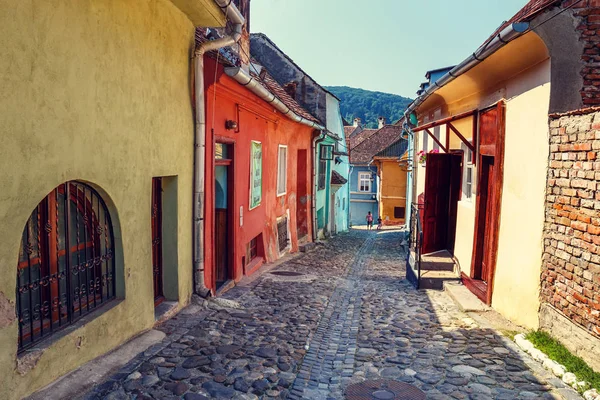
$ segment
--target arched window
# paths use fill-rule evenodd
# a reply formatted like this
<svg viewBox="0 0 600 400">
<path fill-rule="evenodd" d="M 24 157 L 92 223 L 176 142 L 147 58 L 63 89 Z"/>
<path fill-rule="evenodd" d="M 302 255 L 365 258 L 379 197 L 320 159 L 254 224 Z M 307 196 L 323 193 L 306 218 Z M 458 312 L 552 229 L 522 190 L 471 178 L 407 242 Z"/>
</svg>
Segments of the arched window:
<svg viewBox="0 0 600 400">
<path fill-rule="evenodd" d="M 96 191 L 84 183 L 72 181 L 60 185 L 41 201 L 31 215 L 23 231 L 18 262 L 16 295 L 19 326 L 19 352 L 62 329 L 115 297 L 115 263 L 113 255 L 113 233 L 110 215 L 105 203 Z"/>
</svg>

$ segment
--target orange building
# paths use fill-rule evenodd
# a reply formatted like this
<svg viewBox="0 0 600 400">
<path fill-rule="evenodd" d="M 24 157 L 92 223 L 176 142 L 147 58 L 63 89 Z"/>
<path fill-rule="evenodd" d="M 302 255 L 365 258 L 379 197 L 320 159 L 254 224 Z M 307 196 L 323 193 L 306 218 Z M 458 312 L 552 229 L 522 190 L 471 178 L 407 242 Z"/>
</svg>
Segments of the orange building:
<svg viewBox="0 0 600 400">
<path fill-rule="evenodd" d="M 221 63 L 216 62 L 214 55 L 205 55 L 205 86 L 207 127 L 205 175 L 205 247 L 204 270 L 205 286 L 213 292 L 226 288 L 246 275 L 252 274 L 265 262 L 273 262 L 286 253 L 298 251 L 300 243 L 312 241 L 311 203 L 312 191 L 312 142 L 319 128 L 318 121 L 296 103 L 262 66 L 251 64 L 249 73 L 219 56 Z M 291 111 L 285 114 L 274 107 L 274 102 L 282 104 Z"/>
</svg>

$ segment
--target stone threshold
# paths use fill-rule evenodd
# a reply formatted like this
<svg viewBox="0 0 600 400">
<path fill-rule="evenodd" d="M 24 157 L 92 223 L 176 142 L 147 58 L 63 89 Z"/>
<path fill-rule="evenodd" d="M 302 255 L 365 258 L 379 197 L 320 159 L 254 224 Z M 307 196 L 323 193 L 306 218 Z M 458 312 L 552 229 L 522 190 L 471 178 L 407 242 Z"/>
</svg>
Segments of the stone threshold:
<svg viewBox="0 0 600 400">
<path fill-rule="evenodd" d="M 484 303 L 464 285 L 459 282 L 446 281 L 443 285 L 444 290 L 451 298 L 462 312 L 486 312 L 492 309 Z"/>
</svg>

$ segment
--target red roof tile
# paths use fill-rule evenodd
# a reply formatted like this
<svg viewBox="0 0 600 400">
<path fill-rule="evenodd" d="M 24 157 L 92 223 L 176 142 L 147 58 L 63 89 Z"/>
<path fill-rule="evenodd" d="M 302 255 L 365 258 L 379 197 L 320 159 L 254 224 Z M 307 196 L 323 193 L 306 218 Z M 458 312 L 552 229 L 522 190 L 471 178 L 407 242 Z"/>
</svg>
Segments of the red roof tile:
<svg viewBox="0 0 600 400">
<path fill-rule="evenodd" d="M 387 125 L 364 138 L 363 138 L 361 142 L 355 145 L 350 151 L 350 162 L 354 164 L 365 163 L 370 162 L 373 157 L 386 148 L 396 142 L 401 138 L 402 128 L 394 125 Z"/>
<path fill-rule="evenodd" d="M 341 174 L 334 170 L 332 170 L 331 179 L 331 184 L 334 185 L 343 185 L 349 181 L 341 175 Z"/>
</svg>

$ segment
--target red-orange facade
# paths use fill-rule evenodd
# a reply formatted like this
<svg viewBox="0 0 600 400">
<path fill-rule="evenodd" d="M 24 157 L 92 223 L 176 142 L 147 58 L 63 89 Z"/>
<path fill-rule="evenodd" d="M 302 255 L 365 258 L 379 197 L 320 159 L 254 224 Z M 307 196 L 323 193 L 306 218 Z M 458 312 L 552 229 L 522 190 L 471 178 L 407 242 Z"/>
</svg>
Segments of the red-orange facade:
<svg viewBox="0 0 600 400">
<path fill-rule="evenodd" d="M 222 285 L 231 281 L 239 281 L 243 276 L 252 274 L 265 262 L 273 262 L 287 252 L 298 252 L 299 243 L 312 241 L 311 205 L 312 191 L 312 168 L 313 162 L 311 146 L 315 129 L 287 118 L 249 90 L 225 74 L 222 66 L 209 56 L 205 56 L 206 135 L 204 263 L 205 285 L 214 292 Z M 251 145 L 253 141 L 262 144 L 262 200 L 258 206 L 250 210 Z M 282 170 L 280 146 L 285 146 L 285 191 L 280 181 L 278 195 L 278 170 Z"/>
</svg>

